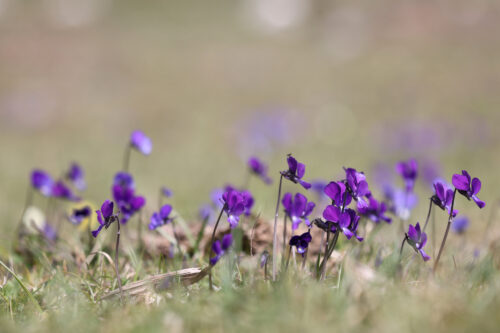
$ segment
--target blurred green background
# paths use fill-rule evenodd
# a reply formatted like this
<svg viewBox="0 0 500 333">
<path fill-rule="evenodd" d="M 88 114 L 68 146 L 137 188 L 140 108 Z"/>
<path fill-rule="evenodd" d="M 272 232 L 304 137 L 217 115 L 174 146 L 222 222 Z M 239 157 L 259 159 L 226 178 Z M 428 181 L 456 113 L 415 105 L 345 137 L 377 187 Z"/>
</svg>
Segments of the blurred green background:
<svg viewBox="0 0 500 333">
<path fill-rule="evenodd" d="M 154 144 L 152 156 L 133 155 L 131 169 L 138 183 L 138 191 L 150 200 L 150 209 L 154 207 L 159 186 L 166 185 L 174 190 L 173 203 L 186 218 L 195 219 L 198 205 L 209 200 L 210 189 L 228 183 L 241 184 L 245 178 L 245 161 L 252 153 L 269 162 L 272 177 L 285 167 L 285 154 L 290 152 L 307 165 L 306 178 L 337 179 L 343 166 L 352 166 L 365 171 L 370 179 L 374 165 L 410 158 L 441 163 L 444 178 L 464 168 L 484 182 L 481 198 L 491 206 L 498 196 L 500 151 L 500 4 L 496 1 L 354 1 L 258 0 L 218 1 L 0 0 L 0 242 L 7 247 L 22 209 L 30 170 L 36 166 L 59 176 L 74 159 L 85 168 L 89 185 L 88 196 L 97 202 L 107 199 L 113 174 L 120 169 L 123 151 L 131 131 L 139 128 L 151 136 Z M 258 194 L 257 209 L 271 216 L 277 190 L 254 181 L 250 188 Z M 462 203 L 478 219 L 472 223 L 483 223 L 488 215 Z M 416 216 L 423 218 L 427 204 L 422 204 Z M 422 199 L 431 194 L 422 187 Z"/>
</svg>

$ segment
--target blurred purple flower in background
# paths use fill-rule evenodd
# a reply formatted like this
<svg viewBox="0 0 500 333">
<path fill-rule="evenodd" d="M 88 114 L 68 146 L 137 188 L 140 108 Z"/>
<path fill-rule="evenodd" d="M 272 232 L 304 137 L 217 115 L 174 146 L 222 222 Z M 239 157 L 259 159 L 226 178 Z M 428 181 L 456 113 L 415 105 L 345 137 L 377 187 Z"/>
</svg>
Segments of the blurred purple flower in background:
<svg viewBox="0 0 500 333">
<path fill-rule="evenodd" d="M 114 186 L 118 185 L 120 186 L 135 189 L 135 183 L 133 178 L 132 175 L 126 172 L 117 172 L 114 178 L 113 185 Z"/>
<path fill-rule="evenodd" d="M 154 212 L 150 219 L 149 230 L 153 230 L 159 227 L 167 224 L 173 220 L 174 219 L 170 217 L 170 213 L 172 212 L 172 206 L 168 204 L 163 206 L 162 206 L 159 212 Z"/>
<path fill-rule="evenodd" d="M 131 136 L 130 141 L 131 146 L 140 152 L 144 155 L 149 155 L 152 151 L 152 142 L 150 138 L 148 137 L 141 131 L 135 130 L 137 131 L 132 132 Z"/>
<path fill-rule="evenodd" d="M 481 181 L 477 178 L 473 178 L 471 181 L 471 178 L 467 171 L 463 170 L 461 175 L 459 174 L 454 174 L 452 178 L 452 182 L 455 187 L 459 193 L 466 197 L 468 200 L 472 199 L 476 203 L 479 208 L 483 208 L 485 206 L 485 202 L 481 201 L 477 196 L 481 188 Z"/>
<path fill-rule="evenodd" d="M 53 185 L 54 182 L 49 174 L 42 170 L 33 170 L 31 174 L 31 183 L 33 188 L 39 191 L 42 195 L 47 196 L 47 197 L 52 195 L 52 191 Z"/>
<path fill-rule="evenodd" d="M 213 252 L 217 255 L 214 257 L 210 258 L 210 264 L 213 266 L 217 263 L 224 254 L 228 251 L 231 246 L 233 242 L 233 239 L 231 234 L 230 233 L 223 236 L 222 240 L 223 241 L 217 240 L 213 243 L 212 248 Z"/>
<path fill-rule="evenodd" d="M 161 192 L 164 197 L 168 198 L 172 196 L 173 195 L 173 191 L 165 186 L 161 188 Z"/>
<path fill-rule="evenodd" d="M 123 172 L 118 172 L 114 178 L 114 184 L 112 188 L 112 194 L 115 201 L 122 216 L 121 223 L 125 223 L 137 212 L 144 206 L 146 202 L 144 197 L 135 195 L 134 181 L 131 175 Z"/>
<path fill-rule="evenodd" d="M 52 190 L 52 195 L 53 197 L 65 200 L 74 201 L 79 201 L 80 199 L 79 197 L 75 196 L 69 187 L 65 185 L 62 181 L 58 181 L 53 185 Z"/>
<path fill-rule="evenodd" d="M 458 234 L 463 234 L 468 229 L 470 222 L 469 224 L 469 219 L 465 216 L 459 216 L 453 220 L 451 227 L 454 232 Z"/>
<path fill-rule="evenodd" d="M 373 222 L 378 223 L 381 221 L 384 221 L 391 224 L 391 218 L 387 217 L 385 213 L 387 209 L 385 202 L 379 202 L 374 198 L 370 196 L 369 198 L 369 202 L 368 206 L 359 208 L 359 213 L 363 216 L 365 216 L 372 220 Z"/>
<path fill-rule="evenodd" d="M 230 223 L 231 228 L 235 228 L 238 224 L 240 217 L 240 215 L 244 213 L 246 208 L 245 204 L 246 200 L 241 194 L 241 193 L 236 190 L 230 189 L 224 193 L 222 197 L 224 204 L 223 208 L 228 217 L 227 221 Z"/>
<path fill-rule="evenodd" d="M 315 206 L 315 203 L 311 201 L 309 203 L 306 197 L 300 193 L 296 193 L 293 199 L 291 193 L 287 193 L 283 196 L 282 203 L 285 209 L 285 212 L 290 218 L 292 222 L 292 230 L 296 230 L 303 220 L 310 229 L 311 224 L 308 218 Z"/>
<path fill-rule="evenodd" d="M 406 190 L 409 192 L 413 191 L 414 186 L 418 175 L 418 165 L 416 159 L 410 159 L 410 160 L 397 163 L 396 167 L 396 171 L 400 174 L 404 181 Z"/>
<path fill-rule="evenodd" d="M 272 183 L 272 179 L 267 175 L 267 165 L 266 165 L 256 157 L 251 157 L 248 161 L 248 165 L 252 173 L 261 179 L 267 184 L 271 184 Z"/>
<path fill-rule="evenodd" d="M 70 168 L 66 174 L 66 178 L 71 182 L 78 191 L 82 191 L 86 189 L 86 185 L 84 172 L 82 168 L 76 163 L 73 162 L 70 167 Z"/>
<path fill-rule="evenodd" d="M 73 209 L 72 214 L 68 216 L 68 220 L 73 224 L 76 225 L 80 225 L 82 221 L 86 218 L 90 217 L 91 213 L 91 209 L 89 206 L 85 206 L 85 207 L 77 209 Z"/>
</svg>

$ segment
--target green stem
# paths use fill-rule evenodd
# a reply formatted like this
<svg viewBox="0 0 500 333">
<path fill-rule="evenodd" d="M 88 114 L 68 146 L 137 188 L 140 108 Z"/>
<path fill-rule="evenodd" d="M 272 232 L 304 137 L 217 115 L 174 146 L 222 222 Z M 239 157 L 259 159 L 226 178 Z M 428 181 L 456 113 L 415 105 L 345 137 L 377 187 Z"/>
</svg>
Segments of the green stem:
<svg viewBox="0 0 500 333">
<path fill-rule="evenodd" d="M 273 247 L 272 268 L 272 280 L 274 281 L 276 280 L 276 276 L 277 264 L 276 265 L 278 248 L 277 239 L 277 226 L 279 210 L 281 195 L 282 186 L 283 174 L 281 174 L 280 178 L 276 208 L 275 213 L 274 227 L 273 234 Z"/>
<path fill-rule="evenodd" d="M 215 225 L 214 228 L 211 239 L 210 247 L 209 254 L 210 252 L 209 259 L 213 252 L 213 246 L 215 239 L 216 231 L 223 213 L 224 211 L 225 205 L 224 205 L 221 210 Z M 213 290 L 213 286 L 211 269 L 210 268 L 209 275 L 209 282 L 210 290 Z"/>
<path fill-rule="evenodd" d="M 439 262 L 441 255 L 443 251 L 444 247 L 449 231 L 453 218 L 453 212 L 455 199 L 457 190 L 455 189 L 451 206 L 450 212 L 446 229 L 436 260 L 433 268 L 433 272 L 436 272 Z"/>
</svg>

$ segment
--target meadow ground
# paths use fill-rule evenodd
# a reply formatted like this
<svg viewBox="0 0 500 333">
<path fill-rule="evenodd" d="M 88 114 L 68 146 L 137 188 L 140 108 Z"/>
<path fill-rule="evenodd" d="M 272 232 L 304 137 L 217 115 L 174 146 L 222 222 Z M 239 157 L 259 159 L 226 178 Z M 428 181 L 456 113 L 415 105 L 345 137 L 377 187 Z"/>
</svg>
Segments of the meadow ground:
<svg viewBox="0 0 500 333">
<path fill-rule="evenodd" d="M 337 2 L 315 1 L 284 18 L 269 8 L 251 7 L 250 1 L 176 2 L 101 1 L 88 1 L 89 7 L 66 7 L 57 1 L 19 2 L 3 0 L 0 7 L 0 259 L 13 269 L 30 293 L 1 267 L 0 330 L 33 332 L 216 331 L 434 331 L 439 332 L 498 331 L 500 307 L 500 215 L 498 208 L 500 181 L 497 171 L 500 160 L 500 62 L 500 8 L 494 1 L 440 1 L 431 4 L 414 1 Z M 257 258 L 242 254 L 238 269 L 232 270 L 227 256 L 213 269 L 217 292 L 209 292 L 207 278 L 184 288 L 173 283 L 171 289 L 125 301 L 99 299 L 117 285 L 112 264 L 100 253 L 89 268 L 80 261 L 88 254 L 86 232 L 62 223 L 58 244 L 52 246 L 39 237 L 28 238 L 29 255 L 16 253 L 16 231 L 23 208 L 31 170 L 39 167 L 58 177 L 73 160 L 84 166 L 88 188 L 83 196 L 96 207 L 111 196 L 110 188 L 114 174 L 121 169 L 123 152 L 131 131 L 139 128 L 154 140 L 151 156 L 132 155 L 130 169 L 140 193 L 146 198 L 145 219 L 156 209 L 159 186 L 167 186 L 175 192 L 169 202 L 188 225 L 199 226 L 198 207 L 210 201 L 210 190 L 228 184 L 245 184 L 247 157 L 255 154 L 269 163 L 269 173 L 275 182 L 270 187 L 253 178 L 249 186 L 255 198 L 254 214 L 272 225 L 279 172 L 286 168 L 285 155 L 290 152 L 307 165 L 306 179 L 339 180 L 343 175 L 342 166 L 363 170 L 377 198 L 383 194 L 376 180 L 382 164 L 392 170 L 395 162 L 416 157 L 422 169 L 415 188 L 420 200 L 406 223 L 424 222 L 432 189 L 424 180 L 424 166 L 438 165 L 438 174 L 450 182 L 453 174 L 465 169 L 482 180 L 481 198 L 487 205 L 481 210 L 461 196 L 457 198 L 457 209 L 471 221 L 465 235 L 450 234 L 437 274 L 432 274 L 432 265 L 448 219 L 444 211 L 435 211 L 436 232 L 429 232 L 430 262 L 425 263 L 407 247 L 400 260 L 398 252 L 403 235 L 397 219 L 370 232 L 370 221 L 362 220 L 360 229 L 366 237 L 362 244 L 341 239 L 325 281 L 319 281 L 294 266 L 278 283 L 265 282 Z M 201 256 L 182 262 L 178 256 L 159 266 L 160 258 L 137 248 L 135 218 L 123 237 L 120 262 L 124 286 L 156 273 L 187 267 L 206 267 L 209 258 Z M 114 226 L 100 238 L 103 250 L 113 256 Z M 297 186 L 286 182 L 284 192 L 300 190 Z M 35 204 L 44 209 L 47 202 L 38 195 Z M 144 237 L 162 236 L 144 229 Z M 252 218 L 241 223 L 251 227 Z"/>
</svg>

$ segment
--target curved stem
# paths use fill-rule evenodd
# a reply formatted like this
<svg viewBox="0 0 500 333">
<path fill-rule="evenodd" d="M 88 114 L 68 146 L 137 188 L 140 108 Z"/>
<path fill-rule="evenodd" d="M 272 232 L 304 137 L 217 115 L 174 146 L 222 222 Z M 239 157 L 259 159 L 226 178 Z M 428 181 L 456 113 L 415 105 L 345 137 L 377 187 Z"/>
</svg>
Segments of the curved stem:
<svg viewBox="0 0 500 333">
<path fill-rule="evenodd" d="M 405 236 L 402 242 L 400 249 L 400 258 L 402 255 L 404 245 L 407 240 L 408 236 L 406 233 Z"/>
<path fill-rule="evenodd" d="M 422 232 L 425 232 L 427 226 L 430 218 L 432 208 L 433 204 L 432 198 L 428 200 L 430 201 L 429 208 L 426 219 Z"/>
<path fill-rule="evenodd" d="M 453 220 L 453 212 L 455 199 L 457 190 L 455 188 L 453 195 L 453 197 L 450 212 L 446 229 L 436 260 L 433 269 L 434 273 L 437 269 L 442 252 L 448 235 L 452 220 Z"/>
<path fill-rule="evenodd" d="M 224 211 L 224 205 L 221 210 L 215 225 L 213 231 L 211 239 L 210 248 L 210 253 L 209 257 L 212 255 L 213 251 L 213 246 L 215 238 L 217 228 L 219 224 L 221 218 Z M 210 290 L 213 290 L 212 276 L 211 269 L 209 272 L 209 282 Z M 211 268 L 213 265 L 210 264 Z"/>
<path fill-rule="evenodd" d="M 278 253 L 277 246 L 278 248 L 277 239 L 277 225 L 279 210 L 281 195 L 282 185 L 283 175 L 281 174 L 280 178 L 276 208 L 275 213 L 274 227 L 273 234 L 273 248 L 272 269 L 272 280 L 275 281 L 276 279 L 276 265 L 277 251 Z"/>
</svg>

